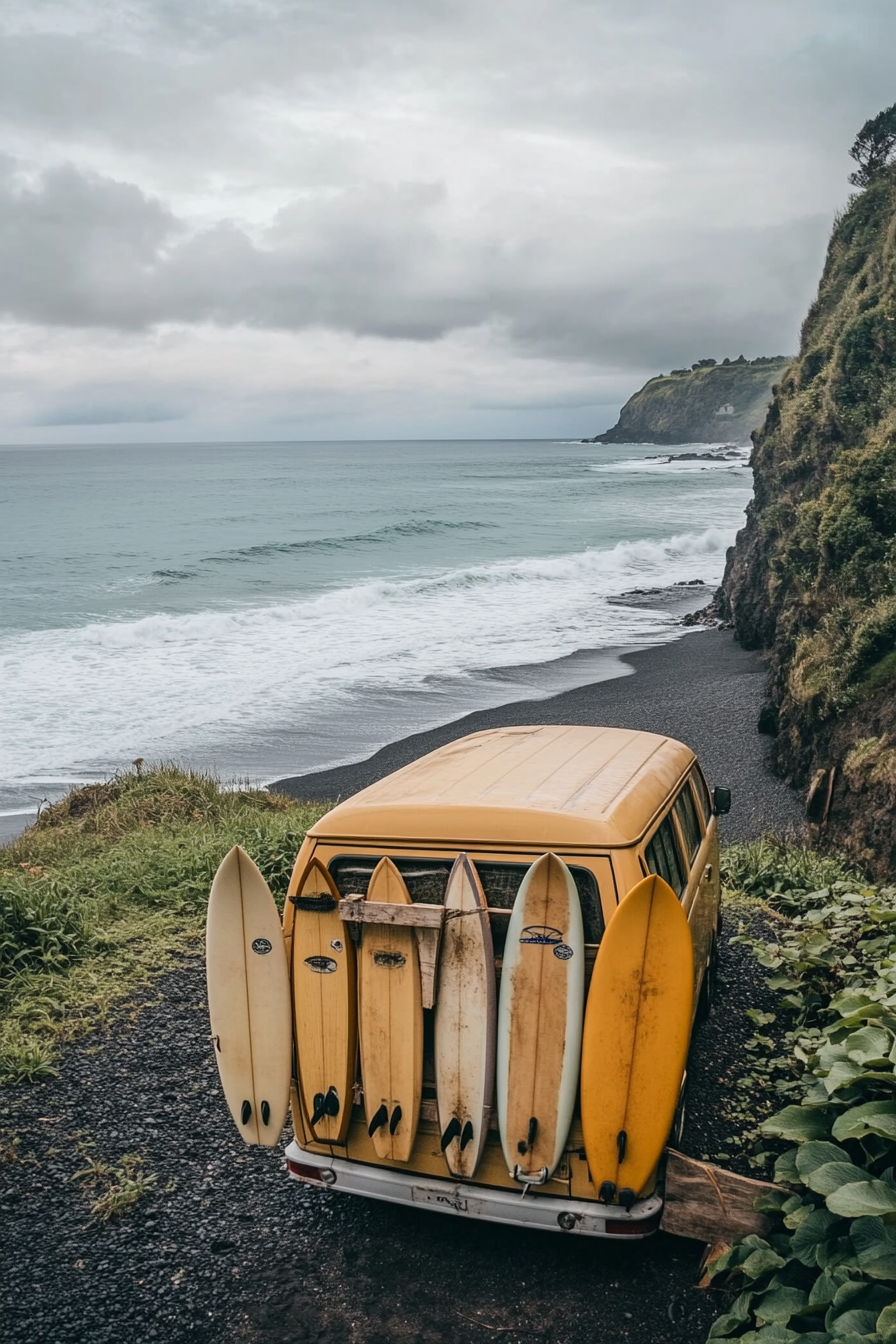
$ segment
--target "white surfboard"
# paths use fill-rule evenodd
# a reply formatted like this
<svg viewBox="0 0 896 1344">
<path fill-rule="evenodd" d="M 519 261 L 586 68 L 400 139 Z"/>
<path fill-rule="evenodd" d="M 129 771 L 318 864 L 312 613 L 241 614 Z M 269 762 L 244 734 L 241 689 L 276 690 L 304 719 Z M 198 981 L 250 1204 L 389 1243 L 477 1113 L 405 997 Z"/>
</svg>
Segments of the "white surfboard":
<svg viewBox="0 0 896 1344">
<path fill-rule="evenodd" d="M 468 1180 L 475 1174 L 486 1139 L 494 1089 L 496 1010 L 495 964 L 490 923 L 485 897 L 477 874 L 466 854 L 459 854 L 451 870 L 445 896 L 446 915 L 442 933 L 434 1033 L 436 1090 L 442 1150 L 451 1174 Z"/>
<path fill-rule="evenodd" d="M 216 1062 L 226 1100 L 238 1130 L 247 1143 L 273 1147 L 279 1139 L 287 1116 L 292 1068 L 292 1030 L 289 976 L 279 912 L 260 870 L 240 846 L 234 846 L 219 866 L 211 888 L 206 930 L 207 991 Z"/>
<path fill-rule="evenodd" d="M 537 860 L 525 875 L 514 903 L 505 942 L 498 1012 L 496 1093 L 500 1135 L 509 1173 L 523 1185 L 544 1183 L 555 1170 L 565 1147 L 576 1099 L 582 1042 L 584 991 L 584 937 L 580 905 L 574 881 L 566 863 L 550 852 Z"/>
</svg>

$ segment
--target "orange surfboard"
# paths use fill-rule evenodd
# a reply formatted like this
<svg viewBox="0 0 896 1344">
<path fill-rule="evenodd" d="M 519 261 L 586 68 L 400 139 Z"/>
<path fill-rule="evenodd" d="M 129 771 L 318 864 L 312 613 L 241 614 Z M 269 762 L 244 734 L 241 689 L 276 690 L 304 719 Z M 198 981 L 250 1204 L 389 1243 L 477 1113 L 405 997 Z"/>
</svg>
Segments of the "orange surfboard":
<svg viewBox="0 0 896 1344">
<path fill-rule="evenodd" d="M 693 947 L 688 921 L 677 897 L 662 877 L 648 876 L 628 893 L 611 919 L 599 949 L 586 1005 L 581 1068 L 581 1111 L 585 1150 L 592 1181 L 602 1201 L 630 1206 L 649 1184 L 670 1132 L 687 1058 L 693 1011 Z"/>
<path fill-rule="evenodd" d="M 315 1138 L 323 1142 L 344 1143 L 352 1112 L 352 1096 L 357 1054 L 356 963 L 354 946 L 338 913 L 339 892 L 328 872 L 317 859 L 312 859 L 298 880 L 295 895 L 290 897 L 295 911 L 292 938 L 292 984 L 299 1086 L 304 1111 Z"/>
<path fill-rule="evenodd" d="M 365 922 L 358 959 L 358 1020 L 362 1079 L 369 1134 L 378 1157 L 406 1163 L 411 1155 L 418 1127 L 422 1090 L 423 1058 L 423 1006 L 417 941 L 414 927 Z M 383 858 L 374 869 L 367 892 L 367 902 L 381 901 L 390 904 L 410 904 L 410 896 L 400 873 L 389 858 Z"/>
</svg>

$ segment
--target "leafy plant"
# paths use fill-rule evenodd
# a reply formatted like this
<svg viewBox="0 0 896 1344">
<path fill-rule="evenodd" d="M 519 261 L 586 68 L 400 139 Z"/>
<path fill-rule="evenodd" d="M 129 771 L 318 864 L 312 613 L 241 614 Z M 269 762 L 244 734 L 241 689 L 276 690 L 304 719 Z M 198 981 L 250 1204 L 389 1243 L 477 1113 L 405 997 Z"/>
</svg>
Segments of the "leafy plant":
<svg viewBox="0 0 896 1344">
<path fill-rule="evenodd" d="M 144 1158 L 138 1153 L 124 1154 L 117 1165 L 111 1165 L 96 1159 L 89 1159 L 86 1167 L 75 1174 L 71 1179 L 80 1181 L 97 1195 L 89 1210 L 93 1216 L 104 1222 L 129 1210 L 142 1198 L 152 1191 L 157 1181 L 156 1175 L 143 1171 Z"/>
<path fill-rule="evenodd" d="M 775 1217 L 778 1228 L 766 1239 L 754 1236 L 741 1239 L 710 1266 L 710 1277 L 737 1292 L 726 1313 L 714 1323 L 709 1338 L 804 1344 L 896 1344 L 896 887 L 866 885 L 842 863 L 765 842 L 727 855 L 728 873 L 737 872 L 774 914 L 775 938 L 758 941 L 745 934 L 790 1017 L 791 1028 L 783 1040 L 788 1105 L 758 1127 L 773 1149 L 760 1156 L 774 1162 L 774 1179 L 783 1189 L 761 1199 L 757 1206 Z M 839 875 L 827 885 L 810 890 L 808 879 L 822 872 Z"/>
</svg>

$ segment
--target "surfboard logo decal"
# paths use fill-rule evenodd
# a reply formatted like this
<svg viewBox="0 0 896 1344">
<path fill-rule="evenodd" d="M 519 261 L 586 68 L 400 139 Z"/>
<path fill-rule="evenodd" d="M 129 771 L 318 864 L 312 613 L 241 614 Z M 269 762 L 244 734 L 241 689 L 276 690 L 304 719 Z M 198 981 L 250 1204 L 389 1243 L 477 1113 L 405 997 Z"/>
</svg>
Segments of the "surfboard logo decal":
<svg viewBox="0 0 896 1344">
<path fill-rule="evenodd" d="M 266 955 L 272 951 L 272 944 L 267 938 L 255 938 L 251 945 L 253 952 L 259 955 Z"/>
<path fill-rule="evenodd" d="M 528 926 L 523 929 L 523 934 L 518 941 L 522 944 L 550 945 L 562 943 L 563 936 L 561 930 L 547 926 Z"/>
<path fill-rule="evenodd" d="M 344 950 L 343 942 L 339 939 L 333 939 L 330 943 L 330 947 L 337 952 L 340 953 Z"/>
<path fill-rule="evenodd" d="M 562 961 L 568 961 L 573 957 L 574 953 L 573 949 L 568 944 L 560 943 L 553 947 L 553 955 Z"/>
<path fill-rule="evenodd" d="M 397 968 L 406 964 L 406 959 L 403 954 L 396 952 L 379 951 L 381 952 L 375 952 L 373 958 L 375 965 L 392 969 Z"/>
<path fill-rule="evenodd" d="M 316 973 L 325 974 L 334 973 L 337 969 L 337 964 L 335 960 L 329 957 L 323 956 L 312 956 L 305 959 L 304 964 Z"/>
</svg>

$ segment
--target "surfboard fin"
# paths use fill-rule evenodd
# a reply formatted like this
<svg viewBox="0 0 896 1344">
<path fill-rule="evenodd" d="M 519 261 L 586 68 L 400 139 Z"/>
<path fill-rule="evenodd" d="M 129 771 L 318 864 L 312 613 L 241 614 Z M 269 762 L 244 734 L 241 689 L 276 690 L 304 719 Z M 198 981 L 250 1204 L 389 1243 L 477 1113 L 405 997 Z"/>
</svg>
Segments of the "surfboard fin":
<svg viewBox="0 0 896 1344">
<path fill-rule="evenodd" d="M 461 1133 L 460 1146 L 462 1152 L 473 1138 L 474 1134 L 472 1123 L 469 1119 L 465 1124 Z"/>
<path fill-rule="evenodd" d="M 326 1096 L 322 1093 L 317 1093 L 314 1097 L 314 1103 L 312 1115 L 310 1121 L 312 1128 L 316 1126 L 326 1113 Z"/>
<path fill-rule="evenodd" d="M 338 1093 L 335 1087 L 330 1086 L 326 1095 L 324 1102 L 324 1106 L 325 1114 L 333 1118 L 338 1115 L 340 1108 Z"/>
<path fill-rule="evenodd" d="M 241 1122 L 244 1126 L 248 1123 L 252 1113 L 252 1107 L 250 1101 L 247 1099 L 243 1101 L 241 1111 Z"/>
<path fill-rule="evenodd" d="M 536 1117 L 532 1117 L 529 1121 L 527 1139 L 527 1145 L 531 1148 L 534 1144 L 538 1126 L 538 1121 Z"/>
<path fill-rule="evenodd" d="M 400 1105 L 397 1105 L 394 1109 L 391 1117 L 389 1121 L 389 1129 L 390 1135 L 394 1135 L 401 1120 L 402 1114 L 402 1110 Z"/>
<path fill-rule="evenodd" d="M 441 1137 L 440 1146 L 440 1150 L 444 1153 L 451 1142 L 461 1134 L 461 1124 L 455 1115 L 448 1124 Z"/>
<path fill-rule="evenodd" d="M 599 1199 L 602 1203 L 609 1204 L 613 1202 L 616 1194 L 616 1185 L 611 1181 L 608 1180 L 601 1183 L 599 1190 Z"/>
<path fill-rule="evenodd" d="M 271 1110 L 270 1105 L 267 1100 L 263 1100 L 260 1107 L 262 1120 L 264 1125 L 267 1126 L 270 1121 L 270 1116 Z"/>
<path fill-rule="evenodd" d="M 617 1143 L 618 1161 L 621 1165 L 625 1158 L 627 1145 L 627 1132 L 623 1129 L 618 1132 L 617 1137 Z"/>
<path fill-rule="evenodd" d="M 374 1133 L 388 1121 L 388 1111 L 386 1105 L 382 1104 L 371 1120 L 368 1127 L 368 1134 L 371 1138 Z"/>
<path fill-rule="evenodd" d="M 631 1188 L 623 1188 L 618 1193 L 619 1202 L 626 1212 L 630 1211 L 636 1200 L 636 1194 Z"/>
</svg>

